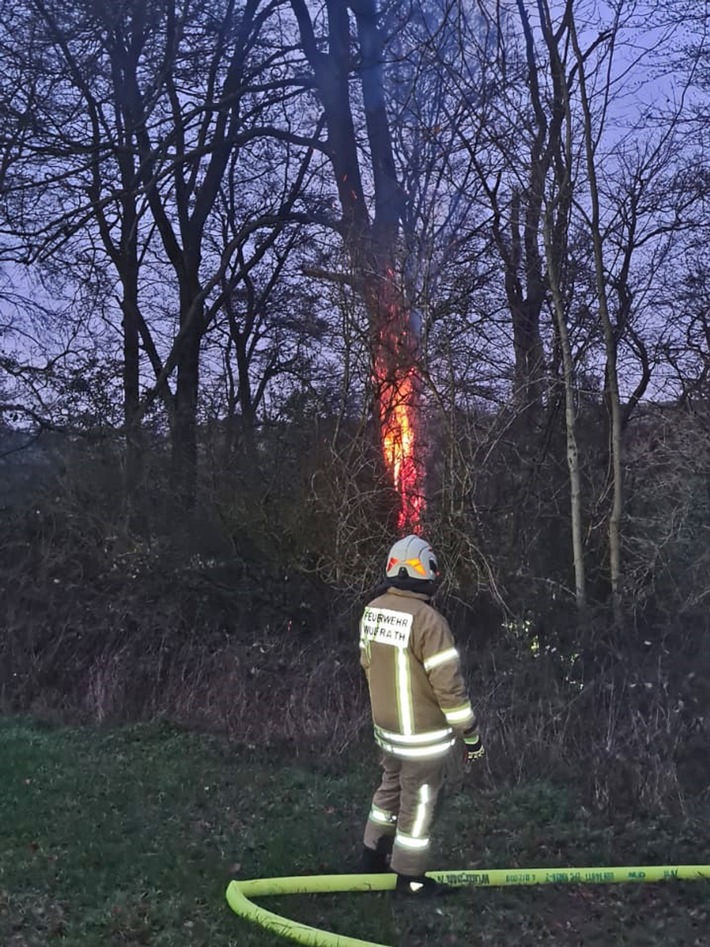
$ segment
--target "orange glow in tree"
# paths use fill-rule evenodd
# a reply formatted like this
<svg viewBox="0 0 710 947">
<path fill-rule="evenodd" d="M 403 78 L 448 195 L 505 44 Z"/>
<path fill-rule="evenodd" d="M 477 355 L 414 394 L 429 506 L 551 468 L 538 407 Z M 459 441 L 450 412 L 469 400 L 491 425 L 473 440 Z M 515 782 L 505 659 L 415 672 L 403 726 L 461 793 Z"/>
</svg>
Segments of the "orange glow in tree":
<svg viewBox="0 0 710 947">
<path fill-rule="evenodd" d="M 379 348 L 374 361 L 375 387 L 381 444 L 384 460 L 400 499 L 397 528 L 418 532 L 425 505 L 423 482 L 424 465 L 420 447 L 418 416 L 419 382 L 416 365 L 417 338 L 410 325 L 403 306 L 391 302 L 385 309 L 387 316 L 380 330 Z"/>
</svg>

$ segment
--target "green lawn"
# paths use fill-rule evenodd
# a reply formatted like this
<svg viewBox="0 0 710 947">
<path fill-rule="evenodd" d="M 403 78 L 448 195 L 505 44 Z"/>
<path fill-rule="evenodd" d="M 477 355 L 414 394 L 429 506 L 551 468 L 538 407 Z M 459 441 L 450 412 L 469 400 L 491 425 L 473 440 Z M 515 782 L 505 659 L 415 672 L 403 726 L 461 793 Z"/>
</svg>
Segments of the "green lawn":
<svg viewBox="0 0 710 947">
<path fill-rule="evenodd" d="M 151 945 L 158 947 L 258 947 L 286 943 L 233 915 L 223 897 L 229 879 L 355 871 L 362 825 L 377 772 L 374 750 L 329 761 L 294 761 L 282 752 L 233 747 L 225 741 L 156 724 L 102 730 L 47 727 L 27 720 L 0 720 L 0 944 L 4 947 L 47 947 L 62 943 L 76 947 Z M 268 899 L 264 907 L 343 934 L 401 947 L 432 945 L 528 945 L 604 947 L 706 947 L 710 942 L 710 882 L 638 886 L 469 889 L 436 906 L 395 902 L 389 894 L 330 895 Z M 710 862 L 710 826 L 706 811 L 683 816 L 626 814 L 612 822 L 594 818 L 575 798 L 573 789 L 544 783 L 491 789 L 495 780 L 474 777 L 449 795 L 439 823 L 437 868 Z"/>
</svg>

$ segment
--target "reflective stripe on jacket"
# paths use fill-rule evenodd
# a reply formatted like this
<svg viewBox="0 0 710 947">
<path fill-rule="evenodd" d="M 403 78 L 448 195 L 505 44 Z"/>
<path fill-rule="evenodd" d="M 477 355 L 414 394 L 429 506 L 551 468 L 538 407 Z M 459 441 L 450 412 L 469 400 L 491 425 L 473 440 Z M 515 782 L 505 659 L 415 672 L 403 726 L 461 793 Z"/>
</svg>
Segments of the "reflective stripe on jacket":
<svg viewBox="0 0 710 947">
<path fill-rule="evenodd" d="M 365 609 L 360 624 L 360 646 L 361 662 L 367 677 L 370 694 L 376 741 L 383 750 L 401 758 L 430 758 L 447 753 L 457 734 L 474 727 L 475 719 L 461 671 L 459 658 L 448 623 L 428 602 L 428 596 L 391 588 L 371 602 Z"/>
</svg>

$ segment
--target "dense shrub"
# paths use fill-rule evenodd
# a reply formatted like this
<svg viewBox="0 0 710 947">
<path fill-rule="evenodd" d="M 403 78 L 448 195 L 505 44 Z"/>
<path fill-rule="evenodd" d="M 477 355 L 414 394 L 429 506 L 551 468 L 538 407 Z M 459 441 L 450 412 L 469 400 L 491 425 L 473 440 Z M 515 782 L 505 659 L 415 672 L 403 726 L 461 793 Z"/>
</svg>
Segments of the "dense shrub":
<svg viewBox="0 0 710 947">
<path fill-rule="evenodd" d="M 261 478 L 206 468 L 197 507 L 189 512 L 171 506 L 168 460 L 157 448 L 146 464 L 143 489 L 128 502 L 122 493 L 120 449 L 108 442 L 65 446 L 2 509 L 0 679 L 0 709 L 103 723 L 161 717 L 224 732 L 244 744 L 287 742 L 298 751 L 340 752 L 369 737 L 367 694 L 357 659 L 356 627 L 360 609 L 379 572 L 390 532 L 374 465 L 363 451 L 360 464 L 351 464 L 310 430 L 299 439 L 291 431 L 270 439 L 276 459 Z M 624 627 L 611 623 L 600 582 L 597 598 L 580 617 L 566 588 L 569 565 L 560 551 L 565 525 L 562 505 L 549 521 L 540 513 L 563 483 L 559 469 L 547 466 L 547 483 L 505 496 L 505 477 L 519 478 L 509 458 L 498 457 L 488 475 L 497 480 L 489 509 L 470 500 L 454 510 L 439 497 L 430 507 L 430 527 L 447 570 L 440 601 L 460 645 L 488 744 L 491 777 L 514 783 L 553 772 L 582 785 L 591 805 L 680 805 L 688 794 L 707 793 L 710 674 L 708 621 L 707 482 L 700 476 L 707 458 L 676 423 L 657 447 L 640 435 L 630 444 L 628 517 L 626 533 L 629 592 Z M 649 452 L 657 458 L 665 480 L 639 474 L 650 466 Z M 522 504 L 516 526 L 504 525 L 512 504 Z M 515 565 L 516 534 L 527 556 Z M 497 548 L 500 523 L 512 532 Z M 478 483 L 474 494 L 482 500 L 485 484 Z M 594 567 L 603 576 L 602 552 Z"/>
</svg>

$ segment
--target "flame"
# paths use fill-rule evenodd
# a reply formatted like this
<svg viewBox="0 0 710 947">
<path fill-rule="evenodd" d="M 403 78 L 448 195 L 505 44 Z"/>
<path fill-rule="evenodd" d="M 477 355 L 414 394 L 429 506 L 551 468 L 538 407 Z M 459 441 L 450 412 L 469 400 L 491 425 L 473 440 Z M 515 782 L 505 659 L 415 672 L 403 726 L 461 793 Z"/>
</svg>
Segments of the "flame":
<svg viewBox="0 0 710 947">
<path fill-rule="evenodd" d="M 400 498 L 400 507 L 398 515 L 398 528 L 418 532 L 425 505 L 423 486 L 423 467 L 419 442 L 418 419 L 418 395 L 419 387 L 415 359 L 417 339 L 411 333 L 404 308 L 396 303 L 391 303 L 385 308 L 386 318 L 380 332 L 379 349 L 376 355 L 374 369 L 380 427 L 381 446 L 385 463 Z"/>
<path fill-rule="evenodd" d="M 418 439 L 415 425 L 416 381 L 411 370 L 398 380 L 381 382 L 380 405 L 380 424 L 382 448 L 385 462 L 401 501 L 398 517 L 398 527 L 418 530 L 424 507 L 424 499 L 420 485 L 420 472 L 417 456 Z"/>
</svg>

